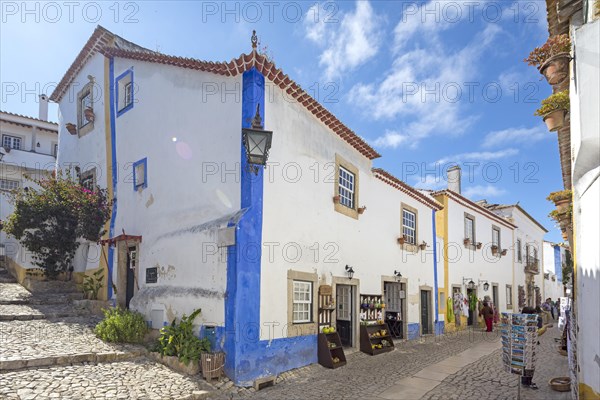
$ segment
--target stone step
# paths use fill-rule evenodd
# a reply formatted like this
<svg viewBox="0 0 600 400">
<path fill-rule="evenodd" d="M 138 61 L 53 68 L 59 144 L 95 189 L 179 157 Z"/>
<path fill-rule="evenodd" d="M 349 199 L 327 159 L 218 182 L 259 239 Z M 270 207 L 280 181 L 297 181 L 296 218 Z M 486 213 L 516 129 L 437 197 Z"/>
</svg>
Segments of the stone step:
<svg viewBox="0 0 600 400">
<path fill-rule="evenodd" d="M 92 363 L 96 364 L 101 363 L 115 362 L 134 359 L 146 354 L 148 352 L 143 348 L 126 351 L 95 353 L 84 353 L 68 355 L 54 356 L 49 356 L 36 358 L 0 359 L 0 371 L 38 368 L 54 366 L 65 366 L 86 363 Z"/>
</svg>

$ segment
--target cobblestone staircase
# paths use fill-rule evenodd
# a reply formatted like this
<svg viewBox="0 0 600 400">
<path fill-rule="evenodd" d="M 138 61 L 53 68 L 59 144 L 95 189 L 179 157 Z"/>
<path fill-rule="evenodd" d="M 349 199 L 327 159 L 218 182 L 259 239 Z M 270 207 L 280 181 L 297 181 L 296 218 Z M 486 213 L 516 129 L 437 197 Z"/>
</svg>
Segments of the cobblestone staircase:
<svg viewBox="0 0 600 400">
<path fill-rule="evenodd" d="M 105 343 L 96 337 L 92 330 L 100 318 L 74 306 L 72 301 L 83 298 L 74 285 L 63 282 L 50 282 L 34 285 L 32 293 L 17 283 L 4 267 L 0 265 L 0 398 L 12 399 L 59 398 L 63 399 L 100 398 L 150 398 L 197 399 L 210 397 L 212 387 L 196 377 L 192 378 L 178 374 L 146 358 L 147 350 L 140 346 Z"/>
</svg>

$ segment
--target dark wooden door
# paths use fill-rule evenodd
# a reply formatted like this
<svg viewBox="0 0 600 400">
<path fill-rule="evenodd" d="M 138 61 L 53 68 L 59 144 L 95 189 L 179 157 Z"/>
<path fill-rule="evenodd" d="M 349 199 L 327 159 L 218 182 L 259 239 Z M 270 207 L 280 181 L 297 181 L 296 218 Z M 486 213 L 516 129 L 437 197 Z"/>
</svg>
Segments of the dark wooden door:
<svg viewBox="0 0 600 400">
<path fill-rule="evenodd" d="M 473 294 L 476 292 L 472 289 L 467 289 L 467 294 L 468 308 L 469 308 L 467 325 L 470 326 L 472 326 L 474 322 L 475 317 L 474 312 L 475 311 L 471 310 L 471 306 L 470 302 L 471 294 Z"/>
<path fill-rule="evenodd" d="M 337 285 L 336 288 L 337 315 L 336 328 L 338 331 L 342 345 L 350 348 L 353 344 L 353 336 L 352 331 L 353 327 L 352 292 L 352 286 L 348 285 Z"/>
<path fill-rule="evenodd" d="M 421 290 L 421 318 L 422 334 L 431 334 L 430 313 L 431 308 L 430 305 L 430 298 L 429 291 Z"/>
<path fill-rule="evenodd" d="M 136 247 L 129 247 L 127 254 L 127 264 L 126 287 L 126 308 L 129 308 L 130 301 L 134 295 L 135 275 L 135 270 L 137 259 L 137 251 Z"/>
</svg>

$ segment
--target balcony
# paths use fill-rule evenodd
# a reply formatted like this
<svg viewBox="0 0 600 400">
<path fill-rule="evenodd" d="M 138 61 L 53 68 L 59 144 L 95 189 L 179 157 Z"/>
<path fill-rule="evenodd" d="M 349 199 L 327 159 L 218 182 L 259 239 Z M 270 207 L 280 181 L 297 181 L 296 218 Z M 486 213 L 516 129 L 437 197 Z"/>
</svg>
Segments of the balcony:
<svg viewBox="0 0 600 400">
<path fill-rule="evenodd" d="M 532 274 L 536 275 L 540 273 L 539 268 L 539 261 L 537 258 L 531 257 L 527 257 L 526 261 L 526 265 L 524 269 L 524 273 Z"/>
</svg>

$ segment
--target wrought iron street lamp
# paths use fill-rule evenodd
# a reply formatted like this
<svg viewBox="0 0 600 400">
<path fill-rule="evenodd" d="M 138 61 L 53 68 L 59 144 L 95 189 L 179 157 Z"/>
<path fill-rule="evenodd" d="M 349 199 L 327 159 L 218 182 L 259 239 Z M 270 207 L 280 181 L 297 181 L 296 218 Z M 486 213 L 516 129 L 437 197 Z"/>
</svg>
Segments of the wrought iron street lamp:
<svg viewBox="0 0 600 400">
<path fill-rule="evenodd" d="M 261 104 L 257 104 L 256 114 L 252 122 L 251 128 L 242 128 L 242 137 L 246 153 L 249 166 L 254 173 L 258 175 L 258 166 L 265 166 L 269 155 L 269 151 L 271 147 L 272 136 L 273 132 L 264 130 L 259 110 Z"/>
<path fill-rule="evenodd" d="M 353 279 L 354 272 L 353 268 L 348 265 L 346 265 L 345 269 L 347 273 L 349 279 Z"/>
<path fill-rule="evenodd" d="M 395 276 L 397 281 L 400 281 L 402 277 L 402 275 L 400 271 L 396 271 L 395 269 L 394 274 Z"/>
<path fill-rule="evenodd" d="M 464 278 L 463 276 L 463 283 L 464 285 L 466 281 L 467 282 L 466 285 L 467 289 L 473 289 L 475 288 L 475 284 L 473 280 L 470 278 Z M 468 279 L 468 283 L 467 281 Z"/>
</svg>

